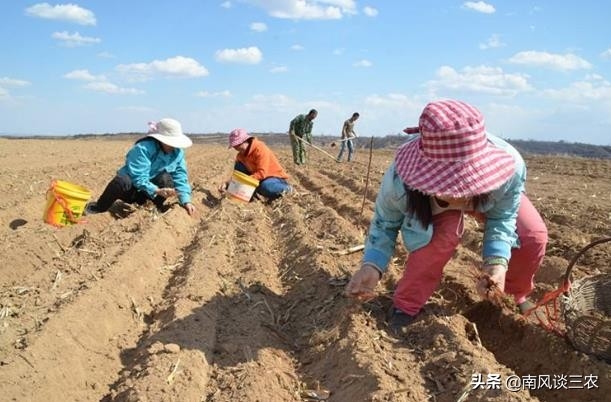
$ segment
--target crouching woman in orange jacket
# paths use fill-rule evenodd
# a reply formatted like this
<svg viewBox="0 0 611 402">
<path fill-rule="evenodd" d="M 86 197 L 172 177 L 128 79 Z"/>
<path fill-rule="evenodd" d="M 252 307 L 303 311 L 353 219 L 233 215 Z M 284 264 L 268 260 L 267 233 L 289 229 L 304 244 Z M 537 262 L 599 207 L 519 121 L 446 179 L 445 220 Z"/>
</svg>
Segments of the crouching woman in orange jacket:
<svg viewBox="0 0 611 402">
<path fill-rule="evenodd" d="M 235 160 L 234 169 L 259 180 L 259 185 L 256 189 L 255 192 L 271 201 L 280 197 L 284 194 L 292 191 L 292 187 L 287 183 L 288 176 L 271 150 L 260 140 L 249 135 L 244 129 L 239 128 L 232 131 L 229 136 L 229 148 L 234 148 L 238 153 Z M 221 193 L 225 192 L 229 182 L 225 182 L 219 189 Z"/>
</svg>

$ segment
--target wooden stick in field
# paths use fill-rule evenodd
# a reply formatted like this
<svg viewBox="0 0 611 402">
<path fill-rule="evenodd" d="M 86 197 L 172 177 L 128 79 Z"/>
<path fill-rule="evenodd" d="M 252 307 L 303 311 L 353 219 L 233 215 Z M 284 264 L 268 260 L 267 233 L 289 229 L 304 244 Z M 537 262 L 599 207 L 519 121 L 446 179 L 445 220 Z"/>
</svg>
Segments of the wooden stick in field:
<svg viewBox="0 0 611 402">
<path fill-rule="evenodd" d="M 323 153 L 333 159 L 336 160 L 336 157 L 335 157 L 324 150 L 306 141 L 302 138 L 297 136 L 297 135 L 290 134 L 288 135 L 293 135 L 294 137 L 295 138 L 302 142 L 319 151 Z"/>
<path fill-rule="evenodd" d="M 366 180 L 364 193 L 363 197 L 362 204 L 359 216 L 361 221 L 364 208 L 365 201 L 367 196 L 369 183 L 372 157 L 373 147 L 373 141 L 374 139 L 372 135 L 370 142 L 369 158 L 367 170 Z"/>
</svg>

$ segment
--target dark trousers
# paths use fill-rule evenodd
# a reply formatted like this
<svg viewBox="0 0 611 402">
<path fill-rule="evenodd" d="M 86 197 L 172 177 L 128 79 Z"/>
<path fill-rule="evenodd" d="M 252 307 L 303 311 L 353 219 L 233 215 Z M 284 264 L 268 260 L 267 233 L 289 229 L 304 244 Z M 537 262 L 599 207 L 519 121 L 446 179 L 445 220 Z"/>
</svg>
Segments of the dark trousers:
<svg viewBox="0 0 611 402">
<path fill-rule="evenodd" d="M 137 190 L 133 185 L 131 177 L 117 174 L 106 187 L 96 204 L 96 208 L 101 212 L 107 211 L 115 201 L 119 199 L 128 203 L 136 203 L 142 206 L 150 197 L 146 192 Z M 162 172 L 150 181 L 160 188 L 174 188 L 174 184 L 171 176 L 168 172 Z M 157 196 L 152 200 L 157 207 L 161 207 L 165 201 L 165 197 Z"/>
</svg>

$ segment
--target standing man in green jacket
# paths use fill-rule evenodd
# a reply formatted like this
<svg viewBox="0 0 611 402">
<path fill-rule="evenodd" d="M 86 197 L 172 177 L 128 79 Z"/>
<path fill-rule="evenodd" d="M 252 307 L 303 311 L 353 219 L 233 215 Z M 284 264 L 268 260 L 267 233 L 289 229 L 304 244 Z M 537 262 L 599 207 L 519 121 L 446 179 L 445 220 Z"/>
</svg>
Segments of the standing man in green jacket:
<svg viewBox="0 0 611 402">
<path fill-rule="evenodd" d="M 297 115 L 290 123 L 289 134 L 291 143 L 294 162 L 297 165 L 305 165 L 307 153 L 304 141 L 311 145 L 312 139 L 313 120 L 317 117 L 318 112 L 314 109 L 311 109 L 307 115 L 301 114 Z"/>
</svg>

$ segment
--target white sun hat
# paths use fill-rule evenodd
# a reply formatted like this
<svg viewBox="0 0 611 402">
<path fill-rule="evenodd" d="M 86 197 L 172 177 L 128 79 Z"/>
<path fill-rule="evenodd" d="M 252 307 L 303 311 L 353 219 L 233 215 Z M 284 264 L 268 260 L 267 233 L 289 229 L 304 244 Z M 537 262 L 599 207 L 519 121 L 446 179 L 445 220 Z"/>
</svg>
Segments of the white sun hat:
<svg viewBox="0 0 611 402">
<path fill-rule="evenodd" d="M 184 134 L 180 122 L 170 118 L 164 118 L 157 122 L 148 122 L 149 130 L 147 136 L 152 137 L 169 146 L 176 148 L 189 148 L 192 144 L 191 139 Z"/>
</svg>

